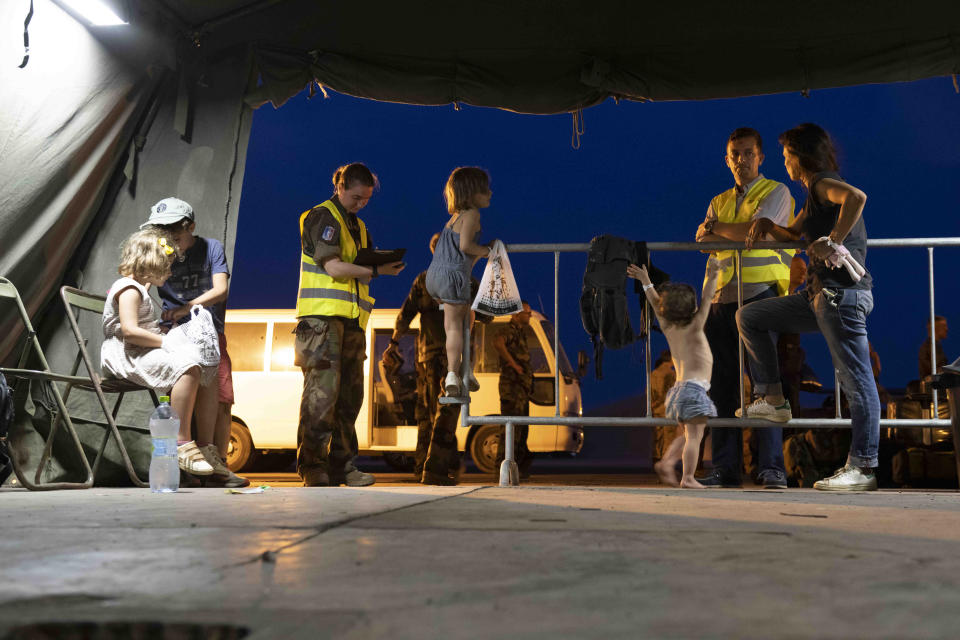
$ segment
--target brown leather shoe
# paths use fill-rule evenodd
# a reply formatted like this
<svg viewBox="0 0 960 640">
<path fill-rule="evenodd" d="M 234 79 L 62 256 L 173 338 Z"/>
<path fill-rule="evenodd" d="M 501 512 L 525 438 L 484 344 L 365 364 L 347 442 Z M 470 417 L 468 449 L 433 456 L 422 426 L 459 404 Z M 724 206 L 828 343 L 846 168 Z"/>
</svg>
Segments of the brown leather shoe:
<svg viewBox="0 0 960 640">
<path fill-rule="evenodd" d="M 303 487 L 322 487 L 331 486 L 330 478 L 326 472 L 321 470 L 309 470 L 300 473 L 303 483 Z"/>
</svg>

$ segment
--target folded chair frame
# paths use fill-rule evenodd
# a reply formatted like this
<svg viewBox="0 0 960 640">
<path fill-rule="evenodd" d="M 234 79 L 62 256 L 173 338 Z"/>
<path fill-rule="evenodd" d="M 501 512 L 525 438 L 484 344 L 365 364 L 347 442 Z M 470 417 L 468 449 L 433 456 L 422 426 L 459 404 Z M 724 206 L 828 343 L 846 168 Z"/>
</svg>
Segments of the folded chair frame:
<svg viewBox="0 0 960 640">
<path fill-rule="evenodd" d="M 18 456 L 11 446 L 11 458 L 16 476 L 21 484 L 29 490 L 86 489 L 93 486 L 94 472 L 89 463 L 56 382 L 70 383 L 74 377 L 61 375 L 51 371 L 29 317 L 18 291 L 13 283 L 0 276 L 0 298 L 12 299 L 17 307 L 21 321 L 26 331 L 26 338 L 16 368 L 0 368 L 0 373 L 13 378 L 38 380 L 48 385 L 56 402 L 57 410 L 51 421 L 51 429 L 45 441 L 43 453 L 33 478 L 28 477 L 25 469 L 21 468 Z M 43 482 L 41 479 L 43 471 L 49 462 L 55 437 L 62 423 L 71 443 L 83 465 L 82 474 L 86 478 L 80 482 Z M 32 352 L 43 369 L 32 369 L 26 368 Z"/>
<path fill-rule="evenodd" d="M 60 291 L 67 317 L 77 344 L 78 351 L 64 395 L 65 401 L 74 387 L 80 387 L 94 392 L 102 409 L 108 427 L 100 444 L 92 469 L 95 475 L 103 456 L 107 443 L 112 436 L 120 452 L 128 477 L 135 486 L 146 487 L 150 485 L 138 477 L 120 434 L 116 420 L 125 393 L 136 391 L 148 391 L 155 407 L 159 405 L 159 400 L 154 390 L 126 380 L 114 379 L 104 380 L 94 365 L 87 348 L 87 339 L 83 336 L 75 311 L 80 310 L 94 313 L 101 318 L 106 301 L 105 297 L 93 294 L 71 287 L 63 286 Z M 105 393 L 117 393 L 117 398 L 112 408 L 110 406 Z M 88 377 L 77 376 L 81 363 L 86 367 Z"/>
</svg>

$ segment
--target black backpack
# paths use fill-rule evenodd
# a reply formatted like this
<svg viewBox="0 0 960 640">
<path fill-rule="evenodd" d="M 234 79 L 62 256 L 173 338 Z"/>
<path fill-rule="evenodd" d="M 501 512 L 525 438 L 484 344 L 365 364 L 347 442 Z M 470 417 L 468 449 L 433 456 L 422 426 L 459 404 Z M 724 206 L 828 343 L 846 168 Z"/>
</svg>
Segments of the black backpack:
<svg viewBox="0 0 960 640">
<path fill-rule="evenodd" d="M 602 235 L 592 240 L 584 277 L 580 305 L 582 323 L 594 346 L 595 371 L 598 379 L 602 379 L 602 355 L 604 347 L 619 349 L 634 342 L 638 336 L 633 331 L 627 306 L 626 291 L 626 269 L 629 264 L 647 264 L 649 255 L 645 243 L 609 235 Z M 669 280 L 669 275 L 648 264 L 648 271 L 654 285 Z M 635 281 L 634 290 L 637 294 L 643 293 L 639 281 Z"/>
</svg>

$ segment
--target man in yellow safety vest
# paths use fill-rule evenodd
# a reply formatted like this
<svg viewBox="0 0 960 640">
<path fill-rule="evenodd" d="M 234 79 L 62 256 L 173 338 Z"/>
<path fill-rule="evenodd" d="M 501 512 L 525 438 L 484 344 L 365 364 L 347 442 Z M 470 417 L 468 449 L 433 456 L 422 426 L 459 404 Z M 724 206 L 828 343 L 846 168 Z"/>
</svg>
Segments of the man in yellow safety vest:
<svg viewBox="0 0 960 640">
<path fill-rule="evenodd" d="M 298 290 L 295 364 L 303 370 L 304 382 L 298 430 L 297 468 L 305 486 L 366 486 L 375 483 L 374 476 L 356 469 L 353 462 L 359 451 L 355 423 L 363 401 L 363 363 L 365 359 L 365 329 L 374 301 L 369 292 L 369 281 L 378 275 L 395 275 L 403 269 L 403 262 L 397 262 L 375 267 L 354 264 L 359 249 L 371 247 L 371 239 L 364 223 L 356 214 L 366 205 L 377 183 L 376 177 L 364 164 L 354 163 L 337 169 L 333 177 L 335 193 L 330 199 L 300 215 L 301 255 L 300 281 Z"/>
<path fill-rule="evenodd" d="M 735 186 L 712 198 L 704 221 L 697 230 L 696 242 L 732 241 L 742 243 L 753 221 L 759 218 L 768 218 L 778 225 L 789 226 L 793 218 L 794 202 L 787 187 L 760 174 L 760 166 L 764 160 L 761 135 L 753 128 L 741 127 L 728 137 L 725 161 L 735 180 Z M 737 250 L 715 251 L 722 264 L 721 278 L 704 330 L 714 356 L 710 394 L 718 410 L 718 417 L 732 418 L 740 405 L 739 386 L 739 336 L 735 316 L 738 307 Z M 743 251 L 741 260 L 742 304 L 765 298 L 785 295 L 788 291 L 793 250 L 754 249 Z M 713 472 L 699 481 L 707 487 L 741 487 L 742 459 L 742 431 L 737 428 L 712 428 L 711 433 Z M 786 488 L 781 428 L 763 428 L 757 430 L 759 454 L 757 483 L 767 488 Z"/>
</svg>

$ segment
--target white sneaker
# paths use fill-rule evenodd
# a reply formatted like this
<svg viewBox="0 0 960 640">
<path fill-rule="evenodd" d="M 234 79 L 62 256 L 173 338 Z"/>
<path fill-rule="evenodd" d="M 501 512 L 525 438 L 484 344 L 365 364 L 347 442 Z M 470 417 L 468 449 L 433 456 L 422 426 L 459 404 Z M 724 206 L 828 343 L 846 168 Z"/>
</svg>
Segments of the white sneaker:
<svg viewBox="0 0 960 640">
<path fill-rule="evenodd" d="M 194 441 L 189 441 L 178 446 L 177 450 L 178 456 L 178 461 L 180 469 L 191 474 L 201 476 L 207 476 L 213 474 L 214 469 L 206 459 Z"/>
<path fill-rule="evenodd" d="M 477 392 L 480 388 L 480 384 L 474 375 L 472 371 L 468 375 L 466 383 L 467 387 L 470 392 Z"/>
<path fill-rule="evenodd" d="M 818 490 L 827 491 L 873 491 L 877 490 L 877 481 L 874 473 L 864 474 L 859 467 L 847 465 L 837 471 L 833 476 L 818 481 L 814 483 L 813 487 Z"/>
<path fill-rule="evenodd" d="M 448 371 L 444 383 L 445 395 L 449 397 L 459 397 L 461 392 L 461 383 L 460 379 L 454 371 Z"/>
<path fill-rule="evenodd" d="M 746 406 L 746 414 L 748 418 L 753 418 L 766 420 L 776 422 L 788 422 L 792 417 L 792 411 L 789 401 L 785 399 L 783 403 L 776 407 L 769 403 L 762 397 L 756 400 L 752 403 Z M 741 410 L 737 409 L 735 413 L 736 417 L 741 417 Z"/>
</svg>

